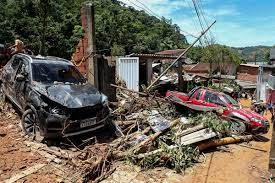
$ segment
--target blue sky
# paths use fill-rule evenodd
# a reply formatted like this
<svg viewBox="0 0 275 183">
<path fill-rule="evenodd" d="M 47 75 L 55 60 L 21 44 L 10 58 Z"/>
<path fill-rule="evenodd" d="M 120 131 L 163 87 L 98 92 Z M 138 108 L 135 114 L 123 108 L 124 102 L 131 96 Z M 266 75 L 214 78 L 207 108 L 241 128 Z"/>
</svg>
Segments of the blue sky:
<svg viewBox="0 0 275 183">
<path fill-rule="evenodd" d="M 230 46 L 242 47 L 245 46 L 268 45 L 275 45 L 275 0 L 196 0 L 201 6 L 208 24 L 217 19 L 217 22 L 211 30 L 217 43 L 224 44 Z M 137 9 L 145 8 L 144 4 L 157 15 L 172 19 L 172 22 L 178 24 L 182 30 L 187 31 L 197 36 L 201 30 L 198 20 L 193 7 L 192 0 L 120 0 L 128 5 L 135 7 Z M 193 40 L 191 36 L 187 36 L 189 43 Z"/>
</svg>

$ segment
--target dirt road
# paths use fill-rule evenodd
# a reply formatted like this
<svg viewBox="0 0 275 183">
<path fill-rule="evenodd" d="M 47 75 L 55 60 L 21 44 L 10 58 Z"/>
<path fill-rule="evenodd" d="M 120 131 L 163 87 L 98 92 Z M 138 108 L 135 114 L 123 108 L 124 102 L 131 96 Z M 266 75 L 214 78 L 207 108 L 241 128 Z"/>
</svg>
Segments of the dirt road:
<svg viewBox="0 0 275 183">
<path fill-rule="evenodd" d="M 25 139 L 20 129 L 19 124 L 19 119 L 13 110 L 6 109 L 6 110 L 1 112 L 0 119 L 0 178 L 0 182 L 7 180 L 17 174 L 37 164 L 42 164 L 47 163 L 45 158 L 42 157 L 38 154 L 31 151 L 30 147 L 27 147 L 24 143 Z M 56 181 L 56 176 L 46 169 L 49 167 L 45 167 L 34 174 L 24 177 L 16 182 L 43 182 L 48 183 Z"/>
<path fill-rule="evenodd" d="M 266 138 L 264 142 L 258 141 L 253 141 L 248 143 L 244 143 L 237 145 L 230 145 L 226 148 L 222 147 L 217 151 L 207 152 L 207 157 L 205 163 L 199 164 L 190 171 L 184 177 L 182 181 L 190 183 L 236 183 L 234 182 L 243 183 L 257 183 L 268 182 L 269 175 L 268 168 L 270 145 L 270 141 L 272 132 L 270 129 L 269 133 L 264 135 Z M 250 106 L 251 102 L 243 100 L 240 102 L 245 106 Z M 271 116 L 268 112 L 266 116 L 269 120 Z"/>
</svg>

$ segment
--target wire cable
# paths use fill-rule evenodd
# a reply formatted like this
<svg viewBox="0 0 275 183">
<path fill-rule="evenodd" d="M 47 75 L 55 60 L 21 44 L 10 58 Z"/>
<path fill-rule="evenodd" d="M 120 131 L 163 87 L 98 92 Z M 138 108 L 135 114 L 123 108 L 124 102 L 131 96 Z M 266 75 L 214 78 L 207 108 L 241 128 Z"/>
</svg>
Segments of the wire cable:
<svg viewBox="0 0 275 183">
<path fill-rule="evenodd" d="M 126 0 L 129 2 L 133 5 L 143 10 L 147 13 L 152 16 L 154 16 L 159 19 L 161 20 L 163 18 L 161 17 L 153 11 L 146 5 L 140 1 L 138 0 L 133 0 L 136 1 L 137 3 L 131 2 L 133 1 L 130 0 Z M 184 34 L 185 32 L 185 36 L 190 36 L 196 38 L 197 38 L 197 36 L 193 34 L 181 29 L 180 27 L 179 30 L 183 32 Z M 141 6 L 137 5 L 137 4 L 138 3 L 141 4 Z M 142 5 L 143 7 L 141 7 Z"/>
</svg>

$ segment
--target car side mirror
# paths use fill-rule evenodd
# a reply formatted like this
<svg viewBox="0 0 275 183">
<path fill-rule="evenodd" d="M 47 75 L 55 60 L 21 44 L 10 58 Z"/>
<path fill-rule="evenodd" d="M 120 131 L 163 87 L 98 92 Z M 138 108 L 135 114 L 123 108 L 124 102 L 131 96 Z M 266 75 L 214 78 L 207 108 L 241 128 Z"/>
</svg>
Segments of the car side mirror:
<svg viewBox="0 0 275 183">
<path fill-rule="evenodd" d="M 16 77 L 16 81 L 21 82 L 25 81 L 26 79 L 26 77 L 24 75 L 20 74 L 19 73 Z"/>
</svg>

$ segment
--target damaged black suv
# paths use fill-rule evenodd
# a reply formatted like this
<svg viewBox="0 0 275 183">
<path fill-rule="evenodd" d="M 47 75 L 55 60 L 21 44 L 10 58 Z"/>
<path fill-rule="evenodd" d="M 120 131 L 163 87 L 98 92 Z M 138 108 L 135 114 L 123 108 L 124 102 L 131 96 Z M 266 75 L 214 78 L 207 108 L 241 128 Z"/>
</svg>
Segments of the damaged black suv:
<svg viewBox="0 0 275 183">
<path fill-rule="evenodd" d="M 27 135 L 35 137 L 38 134 L 43 137 L 52 138 L 73 136 L 93 131 L 102 127 L 110 125 L 109 115 L 110 111 L 108 105 L 107 97 L 90 84 L 85 79 L 70 61 L 54 57 L 31 56 L 23 54 L 18 54 L 13 56 L 3 69 L 1 76 L 2 90 L 7 98 L 22 112 L 22 129 Z"/>
</svg>

